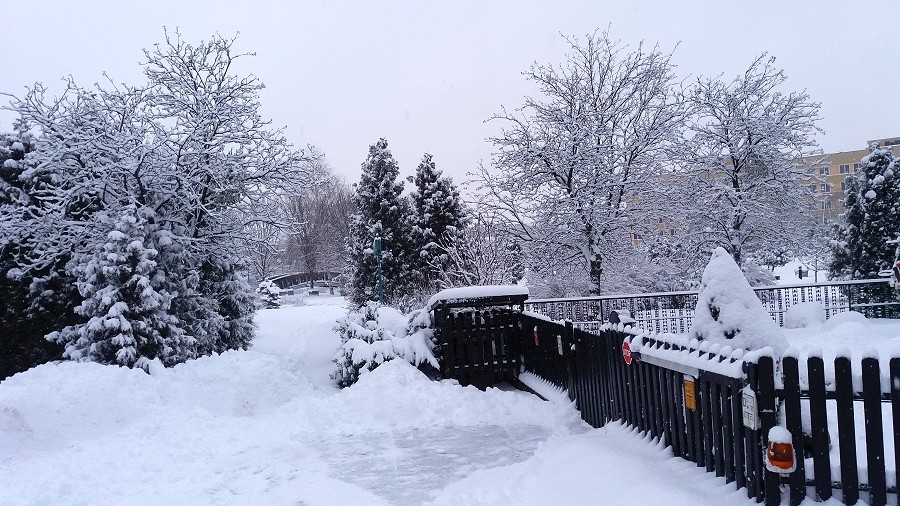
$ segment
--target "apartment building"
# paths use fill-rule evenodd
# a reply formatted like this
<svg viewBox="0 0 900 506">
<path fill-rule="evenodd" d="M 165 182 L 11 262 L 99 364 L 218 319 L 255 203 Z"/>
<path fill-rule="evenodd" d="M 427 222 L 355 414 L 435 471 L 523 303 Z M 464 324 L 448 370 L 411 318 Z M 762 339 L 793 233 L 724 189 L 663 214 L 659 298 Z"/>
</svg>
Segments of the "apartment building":
<svg viewBox="0 0 900 506">
<path fill-rule="evenodd" d="M 818 214 L 823 218 L 831 220 L 837 219 L 843 211 L 844 193 L 847 178 L 860 169 L 860 160 L 869 154 L 870 150 L 866 148 L 857 150 L 833 153 L 804 158 L 800 162 L 811 164 L 810 169 L 817 177 L 806 182 L 817 199 Z M 895 157 L 900 156 L 900 137 L 894 137 L 868 141 L 867 146 L 875 144 L 882 148 L 891 147 Z"/>
</svg>

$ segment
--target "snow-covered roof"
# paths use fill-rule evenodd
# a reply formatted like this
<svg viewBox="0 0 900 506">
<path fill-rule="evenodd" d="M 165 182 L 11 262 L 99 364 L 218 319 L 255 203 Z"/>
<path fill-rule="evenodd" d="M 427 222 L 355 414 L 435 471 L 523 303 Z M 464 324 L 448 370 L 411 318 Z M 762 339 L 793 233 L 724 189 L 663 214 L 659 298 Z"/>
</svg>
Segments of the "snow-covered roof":
<svg viewBox="0 0 900 506">
<path fill-rule="evenodd" d="M 523 301 L 528 298 L 529 292 L 527 286 L 515 285 L 486 285 L 484 286 L 473 286 L 453 288 L 443 290 L 432 296 L 429 300 L 428 307 L 432 308 L 440 302 L 460 302 L 483 298 L 509 298 Z"/>
</svg>

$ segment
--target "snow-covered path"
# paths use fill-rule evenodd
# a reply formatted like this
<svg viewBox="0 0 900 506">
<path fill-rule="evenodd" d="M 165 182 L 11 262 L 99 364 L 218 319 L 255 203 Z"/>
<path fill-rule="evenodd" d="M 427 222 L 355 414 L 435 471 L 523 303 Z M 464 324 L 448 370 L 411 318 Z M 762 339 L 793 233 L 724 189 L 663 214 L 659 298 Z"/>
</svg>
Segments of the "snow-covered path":
<svg viewBox="0 0 900 506">
<path fill-rule="evenodd" d="M 450 382 L 432 382 L 409 365 L 396 361 L 383 366 L 342 392 L 329 382 L 330 357 L 339 342 L 331 326 L 344 309 L 323 299 L 323 305 L 263 311 L 259 314 L 260 335 L 252 350 L 204 358 L 148 375 L 143 372 L 93 364 L 60 363 L 41 366 L 0 383 L 0 505 L 39 504 L 261 504 L 273 505 L 418 504 L 611 504 L 726 505 L 751 504 L 742 492 L 616 424 L 594 431 L 581 422 L 571 406 L 554 405 L 521 392 L 462 388 Z"/>
</svg>

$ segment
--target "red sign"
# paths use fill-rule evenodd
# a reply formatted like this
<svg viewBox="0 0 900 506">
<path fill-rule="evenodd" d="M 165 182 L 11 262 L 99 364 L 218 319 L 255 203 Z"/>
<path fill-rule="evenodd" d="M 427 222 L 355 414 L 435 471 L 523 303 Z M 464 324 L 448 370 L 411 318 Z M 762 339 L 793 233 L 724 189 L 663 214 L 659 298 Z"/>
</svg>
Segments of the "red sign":
<svg viewBox="0 0 900 506">
<path fill-rule="evenodd" d="M 623 342 L 622 348 L 622 352 L 624 360 L 627 365 L 631 364 L 633 360 L 632 356 L 632 352 L 630 346 L 627 342 Z"/>
<path fill-rule="evenodd" d="M 539 335 L 537 327 L 535 325 L 533 333 L 535 346 L 539 346 Z"/>
</svg>

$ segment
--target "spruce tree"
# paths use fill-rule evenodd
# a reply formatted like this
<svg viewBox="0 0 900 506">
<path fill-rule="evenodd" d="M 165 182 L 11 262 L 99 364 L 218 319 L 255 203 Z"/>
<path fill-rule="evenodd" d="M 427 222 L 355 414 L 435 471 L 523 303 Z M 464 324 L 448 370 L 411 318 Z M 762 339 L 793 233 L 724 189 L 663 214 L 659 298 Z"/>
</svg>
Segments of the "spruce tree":
<svg viewBox="0 0 900 506">
<path fill-rule="evenodd" d="M 844 220 L 835 230 L 836 239 L 832 242 L 833 258 L 830 268 L 831 278 L 846 279 L 862 279 L 875 278 L 881 270 L 888 269 L 894 259 L 894 246 L 888 242 L 895 238 L 900 217 L 900 176 L 896 173 L 895 160 L 890 149 L 881 149 L 873 146 L 871 154 L 861 160 L 861 169 L 847 179 Z"/>
<path fill-rule="evenodd" d="M 369 154 L 362 166 L 362 173 L 354 198 L 355 212 L 351 217 L 350 230 L 347 245 L 351 266 L 350 297 L 353 303 L 361 305 L 368 301 L 378 300 L 377 261 L 374 249 L 374 238 L 380 237 L 382 246 L 381 261 L 385 300 L 390 301 L 403 296 L 410 282 L 413 270 L 411 250 L 412 246 L 409 218 L 410 206 L 407 199 L 402 197 L 403 183 L 397 180 L 399 173 L 398 166 L 389 149 L 387 141 L 383 138 L 369 147 Z"/>
<path fill-rule="evenodd" d="M 427 287 L 432 287 L 449 260 L 442 252 L 461 238 L 462 231 L 468 220 L 466 210 L 460 198 L 459 192 L 450 177 L 443 176 L 442 171 L 436 168 L 431 154 L 426 153 L 418 166 L 414 181 L 416 189 L 412 196 L 413 205 L 415 213 L 413 217 L 416 262 L 420 265 L 417 271 L 421 277 L 422 284 Z"/>
<path fill-rule="evenodd" d="M 169 312 L 173 295 L 168 290 L 170 285 L 166 274 L 157 263 L 158 251 L 153 243 L 152 228 L 147 219 L 153 213 L 148 209 L 138 209 L 132 204 L 113 217 L 103 216 L 100 221 L 111 227 L 100 255 L 89 252 L 78 254 L 69 265 L 70 270 L 78 273 L 78 288 L 84 300 L 74 311 L 88 319 L 85 323 L 70 326 L 49 335 L 48 339 L 65 345 L 65 357 L 75 360 L 118 364 L 123 366 L 148 368 L 150 361 L 157 359 L 168 366 L 181 362 L 193 340 L 185 335 L 177 318 Z"/>
</svg>

